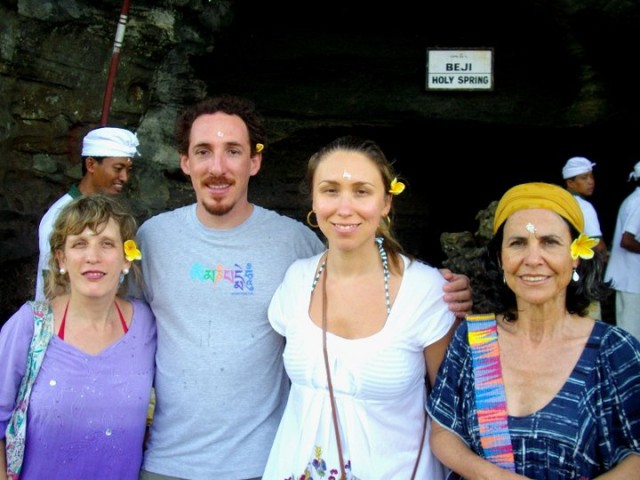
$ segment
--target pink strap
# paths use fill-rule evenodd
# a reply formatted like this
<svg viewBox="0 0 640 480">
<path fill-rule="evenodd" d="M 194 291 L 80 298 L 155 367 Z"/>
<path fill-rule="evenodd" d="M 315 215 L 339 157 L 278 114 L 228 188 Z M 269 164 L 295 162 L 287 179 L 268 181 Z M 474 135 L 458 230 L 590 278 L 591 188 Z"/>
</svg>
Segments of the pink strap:
<svg viewBox="0 0 640 480">
<path fill-rule="evenodd" d="M 64 335 L 66 320 L 67 313 L 69 305 L 69 299 L 65 308 L 65 309 L 59 330 L 58 335 L 60 339 L 64 340 Z M 128 331 L 128 327 L 125 320 L 120 308 L 116 302 L 114 302 L 120 319 L 125 335 Z"/>
</svg>

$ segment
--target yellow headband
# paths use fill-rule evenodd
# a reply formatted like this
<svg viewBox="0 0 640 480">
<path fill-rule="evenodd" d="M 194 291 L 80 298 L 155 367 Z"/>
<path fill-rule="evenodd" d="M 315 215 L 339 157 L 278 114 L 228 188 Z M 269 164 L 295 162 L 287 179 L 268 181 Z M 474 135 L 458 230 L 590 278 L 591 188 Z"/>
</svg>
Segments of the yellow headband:
<svg viewBox="0 0 640 480">
<path fill-rule="evenodd" d="M 499 202 L 494 215 L 493 232 L 494 234 L 510 215 L 519 210 L 540 208 L 554 211 L 563 217 L 581 233 L 584 229 L 584 217 L 577 201 L 572 194 L 565 189 L 556 185 L 538 182 L 517 185 L 508 190 L 503 196 Z"/>
</svg>

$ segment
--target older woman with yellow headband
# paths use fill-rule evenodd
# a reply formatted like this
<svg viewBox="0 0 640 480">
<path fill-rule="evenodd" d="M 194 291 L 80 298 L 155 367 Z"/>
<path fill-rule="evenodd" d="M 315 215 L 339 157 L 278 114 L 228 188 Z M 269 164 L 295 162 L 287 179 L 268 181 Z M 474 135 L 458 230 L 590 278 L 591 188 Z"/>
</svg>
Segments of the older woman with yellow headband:
<svg viewBox="0 0 640 480">
<path fill-rule="evenodd" d="M 586 312 L 591 301 L 601 299 L 607 288 L 601 281 L 602 259 L 592 251 L 597 242 L 583 234 L 584 220 L 579 206 L 571 194 L 559 186 L 543 183 L 528 183 L 513 187 L 504 194 L 495 211 L 492 239 L 487 247 L 486 288 L 494 294 L 488 301 L 488 313 L 468 316 L 456 331 L 440 369 L 434 389 L 427 402 L 427 410 L 434 421 L 430 441 L 434 453 L 451 471 L 449 479 L 609 479 L 640 479 L 640 343 L 624 329 L 591 319 Z"/>
</svg>

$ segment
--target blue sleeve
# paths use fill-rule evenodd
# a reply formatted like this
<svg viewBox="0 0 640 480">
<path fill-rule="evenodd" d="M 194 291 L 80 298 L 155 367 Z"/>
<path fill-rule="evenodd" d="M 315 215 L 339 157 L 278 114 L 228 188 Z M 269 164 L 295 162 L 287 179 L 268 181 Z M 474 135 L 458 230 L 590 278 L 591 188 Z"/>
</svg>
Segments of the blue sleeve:
<svg viewBox="0 0 640 480">
<path fill-rule="evenodd" d="M 472 441 L 472 432 L 476 425 L 474 385 L 471 351 L 467 338 L 467 322 L 462 322 L 457 329 L 448 348 L 443 362 L 438 373 L 434 387 L 427 401 L 427 411 L 433 419 L 444 428 L 458 435 L 465 443 L 473 448 Z"/>
<path fill-rule="evenodd" d="M 631 453 L 640 454 L 640 342 L 630 334 L 620 328 L 612 327 L 604 338 L 597 369 L 598 370 L 602 408 L 598 413 L 601 424 L 600 448 L 606 463 L 610 463 L 609 468 L 613 467 Z"/>
</svg>

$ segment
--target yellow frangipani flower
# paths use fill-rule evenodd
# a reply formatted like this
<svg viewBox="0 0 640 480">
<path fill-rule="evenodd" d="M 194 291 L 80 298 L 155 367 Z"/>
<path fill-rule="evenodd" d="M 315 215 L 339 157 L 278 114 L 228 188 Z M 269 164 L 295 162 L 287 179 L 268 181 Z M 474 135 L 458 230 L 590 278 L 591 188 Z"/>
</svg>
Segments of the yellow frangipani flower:
<svg viewBox="0 0 640 480">
<path fill-rule="evenodd" d="M 127 240 L 124 244 L 125 257 L 127 261 L 141 260 L 141 253 L 136 244 L 134 240 Z"/>
<path fill-rule="evenodd" d="M 589 259 L 593 258 L 594 254 L 593 248 L 600 242 L 596 239 L 590 238 L 586 234 L 582 233 L 573 241 L 571 245 L 571 256 L 574 260 L 579 257 L 583 259 Z"/>
<path fill-rule="evenodd" d="M 398 195 L 403 192 L 405 188 L 405 184 L 401 182 L 398 181 L 397 178 L 394 178 L 391 183 L 389 193 L 393 195 Z"/>
</svg>

